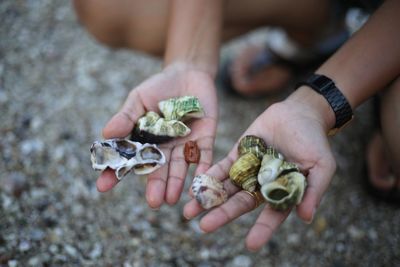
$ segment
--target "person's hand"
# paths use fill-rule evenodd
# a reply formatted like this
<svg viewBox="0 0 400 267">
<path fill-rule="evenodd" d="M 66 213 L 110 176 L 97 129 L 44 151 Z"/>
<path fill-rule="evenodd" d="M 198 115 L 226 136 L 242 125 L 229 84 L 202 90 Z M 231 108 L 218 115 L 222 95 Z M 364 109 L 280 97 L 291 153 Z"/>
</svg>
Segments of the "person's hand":
<svg viewBox="0 0 400 267">
<path fill-rule="evenodd" d="M 168 204 L 174 204 L 178 201 L 182 191 L 188 167 L 183 155 L 184 144 L 191 139 L 196 141 L 201 153 L 200 161 L 196 170 L 196 174 L 205 172 L 212 164 L 212 150 L 216 132 L 217 112 L 217 98 L 213 78 L 210 74 L 179 64 L 169 66 L 160 73 L 151 77 L 131 91 L 120 111 L 112 117 L 103 130 L 104 138 L 126 137 L 130 134 L 137 120 L 148 111 L 158 111 L 158 102 L 169 98 L 190 95 L 198 97 L 206 115 L 200 119 L 193 119 L 188 125 L 191 129 L 191 134 L 183 138 L 177 138 L 160 146 L 166 157 L 166 164 L 156 171 L 148 175 L 146 194 L 146 198 L 150 207 L 159 208 L 165 200 Z M 113 170 L 107 169 L 102 173 L 97 181 L 97 189 L 102 192 L 108 191 L 116 185 L 118 181 Z"/>
<path fill-rule="evenodd" d="M 290 98 L 282 102 L 272 105 L 262 114 L 258 117 L 243 135 L 255 135 L 264 139 L 268 145 L 272 145 L 285 156 L 287 160 L 296 163 L 307 178 L 307 188 L 302 201 L 297 208 L 298 216 L 307 222 L 311 222 L 323 194 L 327 188 L 336 168 L 336 164 L 330 149 L 326 135 L 326 126 L 321 116 L 308 106 L 305 101 L 298 101 Z M 256 204 L 253 197 L 233 185 L 228 178 L 229 169 L 238 157 L 237 148 L 238 141 L 226 158 L 211 167 L 206 173 L 218 179 L 223 181 L 229 197 L 228 201 L 210 211 L 201 219 L 200 224 L 201 229 L 206 232 L 212 232 L 242 215 L 253 210 Z M 246 243 L 247 248 L 251 250 L 257 250 L 269 240 L 272 234 L 286 218 L 290 212 L 278 212 L 265 205 L 261 213 L 247 236 Z M 184 208 L 184 216 L 189 219 L 198 215 L 204 210 L 193 198 Z"/>
</svg>

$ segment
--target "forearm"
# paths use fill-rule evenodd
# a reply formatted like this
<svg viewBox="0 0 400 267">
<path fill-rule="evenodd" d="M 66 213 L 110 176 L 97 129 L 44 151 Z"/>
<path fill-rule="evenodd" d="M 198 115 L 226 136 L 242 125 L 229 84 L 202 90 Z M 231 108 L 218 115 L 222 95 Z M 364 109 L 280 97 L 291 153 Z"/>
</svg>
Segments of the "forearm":
<svg viewBox="0 0 400 267">
<path fill-rule="evenodd" d="M 220 39 L 222 23 L 222 8 L 223 0 L 192 0 L 188 1 L 182 0 L 173 0 L 171 3 L 169 24 L 168 27 L 168 34 L 164 64 L 166 66 L 172 63 L 177 63 L 181 62 L 185 64 L 189 64 L 200 70 L 205 71 L 215 77 L 217 70 L 219 54 Z"/>
<path fill-rule="evenodd" d="M 340 49 L 316 71 L 316 73 L 325 75 L 331 78 L 344 95 L 354 109 L 373 95 L 383 89 L 400 74 L 400 34 L 399 30 L 400 20 L 400 1 L 392 0 L 384 3 L 361 29 Z M 305 101 L 309 98 L 309 104 L 322 114 L 326 129 L 328 130 L 335 124 L 335 117 L 332 110 L 324 98 L 313 91 L 303 87 L 291 96 L 297 100 Z"/>
<path fill-rule="evenodd" d="M 333 79 L 338 87 L 346 97 L 354 109 L 367 99 L 382 89 L 397 77 L 400 73 L 400 33 L 399 29 L 400 21 L 400 1 L 394 0 L 390 0 L 385 2 L 372 16 L 362 29 L 358 32 L 332 57 L 316 71 L 316 73 L 323 74 Z"/>
</svg>

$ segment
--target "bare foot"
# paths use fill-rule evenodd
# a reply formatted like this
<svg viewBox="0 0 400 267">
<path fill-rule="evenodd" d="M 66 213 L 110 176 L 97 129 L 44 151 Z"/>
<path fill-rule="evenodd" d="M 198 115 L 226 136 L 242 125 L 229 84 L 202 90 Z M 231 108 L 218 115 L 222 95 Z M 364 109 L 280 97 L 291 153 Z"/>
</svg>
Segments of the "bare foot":
<svg viewBox="0 0 400 267">
<path fill-rule="evenodd" d="M 260 65 L 258 62 L 260 57 L 264 57 L 263 53 L 268 53 L 265 49 L 265 44 L 261 44 L 257 45 L 250 45 L 240 52 L 238 56 L 234 58 L 228 70 L 232 80 L 232 84 L 236 91 L 241 94 L 247 96 L 255 96 L 267 93 L 274 93 L 286 86 L 292 75 L 291 70 L 286 67 L 281 65 L 277 65 L 273 63 L 265 65 Z"/>
<path fill-rule="evenodd" d="M 376 132 L 370 141 L 367 150 L 368 176 L 370 180 L 371 185 L 375 188 L 380 191 L 387 191 L 388 195 L 396 185 L 399 190 L 400 188 L 400 179 L 397 179 L 391 172 L 390 166 L 386 156 L 385 151 L 383 139 L 381 133 Z"/>
</svg>

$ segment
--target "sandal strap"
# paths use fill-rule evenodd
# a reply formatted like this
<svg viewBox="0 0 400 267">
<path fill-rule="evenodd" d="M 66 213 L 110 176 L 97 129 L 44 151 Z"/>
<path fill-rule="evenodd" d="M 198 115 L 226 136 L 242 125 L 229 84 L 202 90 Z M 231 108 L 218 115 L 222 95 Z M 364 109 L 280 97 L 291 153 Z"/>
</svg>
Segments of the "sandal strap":
<svg viewBox="0 0 400 267">
<path fill-rule="evenodd" d="M 307 67 L 317 67 L 317 65 L 322 63 L 342 45 L 349 37 L 349 33 L 347 30 L 343 30 L 333 35 L 327 37 L 320 41 L 312 47 L 306 47 L 302 46 L 288 36 L 285 31 L 280 28 L 273 28 L 268 31 L 268 37 L 266 41 L 266 47 L 265 52 L 260 55 L 258 59 L 255 60 L 255 69 L 260 69 L 261 66 L 265 66 L 272 63 L 282 65 L 293 70 L 298 70 Z"/>
</svg>

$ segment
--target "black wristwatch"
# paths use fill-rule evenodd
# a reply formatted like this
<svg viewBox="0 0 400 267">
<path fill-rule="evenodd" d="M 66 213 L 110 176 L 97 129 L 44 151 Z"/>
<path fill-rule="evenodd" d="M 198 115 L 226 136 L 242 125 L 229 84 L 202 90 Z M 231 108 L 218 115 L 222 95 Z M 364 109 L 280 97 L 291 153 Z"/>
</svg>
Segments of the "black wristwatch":
<svg viewBox="0 0 400 267">
<path fill-rule="evenodd" d="M 305 81 L 300 82 L 296 85 L 296 89 L 301 86 L 305 85 L 308 86 L 323 96 L 328 102 L 335 114 L 336 120 L 335 126 L 328 133 L 328 135 L 333 135 L 337 133 L 341 129 L 350 122 L 353 117 L 353 112 L 351 107 L 346 98 L 336 86 L 334 82 L 329 78 L 323 75 L 317 74 L 313 74 Z"/>
</svg>

